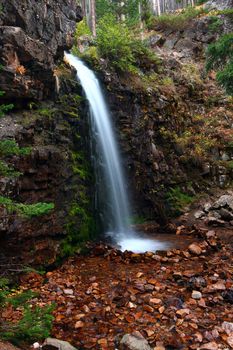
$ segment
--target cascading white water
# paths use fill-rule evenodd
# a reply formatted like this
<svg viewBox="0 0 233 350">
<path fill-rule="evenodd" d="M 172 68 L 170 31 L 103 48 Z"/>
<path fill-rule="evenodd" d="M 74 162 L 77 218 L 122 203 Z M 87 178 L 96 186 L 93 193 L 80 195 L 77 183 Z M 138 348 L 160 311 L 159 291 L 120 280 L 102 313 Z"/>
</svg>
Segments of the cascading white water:
<svg viewBox="0 0 233 350">
<path fill-rule="evenodd" d="M 106 186 L 110 203 L 112 221 L 110 226 L 110 230 L 115 241 L 117 243 L 122 247 L 122 250 L 131 250 L 137 252 L 144 252 L 148 250 L 152 251 L 158 249 L 158 242 L 148 239 L 139 238 L 136 233 L 130 229 L 129 224 L 130 213 L 124 177 L 122 172 L 118 149 L 116 143 L 107 107 L 98 80 L 93 72 L 79 59 L 73 55 L 66 53 L 65 58 L 68 63 L 76 69 L 78 79 L 79 79 L 86 96 L 89 103 L 90 111 L 94 125 L 93 131 L 97 136 L 97 142 L 102 155 L 104 173 L 104 178 L 106 182 Z"/>
</svg>

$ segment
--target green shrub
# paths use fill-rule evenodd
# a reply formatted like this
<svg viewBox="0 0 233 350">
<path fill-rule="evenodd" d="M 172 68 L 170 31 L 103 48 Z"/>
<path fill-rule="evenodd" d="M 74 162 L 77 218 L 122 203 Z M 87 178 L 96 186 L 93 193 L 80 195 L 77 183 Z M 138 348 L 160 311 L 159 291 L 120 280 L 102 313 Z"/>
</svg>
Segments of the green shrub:
<svg viewBox="0 0 233 350">
<path fill-rule="evenodd" d="M 179 186 L 177 186 L 175 187 L 170 189 L 167 193 L 167 199 L 172 211 L 173 211 L 175 215 L 180 215 L 178 214 L 182 213 L 182 209 L 189 204 L 193 203 L 194 197 L 189 195 L 181 190 Z"/>
<path fill-rule="evenodd" d="M 223 22 L 219 17 L 215 16 L 210 16 L 209 19 L 210 19 L 210 23 L 208 27 L 211 32 L 218 32 L 223 24 Z"/>
<path fill-rule="evenodd" d="M 20 148 L 16 142 L 15 140 L 7 139 L 0 141 L 0 155 L 2 156 L 21 155 L 27 155 L 31 153 L 31 148 L 29 147 L 24 147 Z"/>
<path fill-rule="evenodd" d="M 91 36 L 92 34 L 90 29 L 89 26 L 88 26 L 85 18 L 83 18 L 82 21 L 78 22 L 76 26 L 76 30 L 75 35 L 76 39 L 78 39 L 82 36 Z"/>
<path fill-rule="evenodd" d="M 11 341 L 13 343 L 17 344 L 22 341 L 26 341 L 31 342 L 37 340 L 41 340 L 49 336 L 52 328 L 52 323 L 54 318 L 51 312 L 55 309 L 53 304 L 42 307 L 37 306 L 32 308 L 28 305 L 24 305 L 23 317 L 16 323 L 8 323 L 0 324 L 1 338 L 5 340 Z"/>
<path fill-rule="evenodd" d="M 40 202 L 33 204 L 14 203 L 11 199 L 6 197 L 0 196 L 0 205 L 1 205 L 5 206 L 9 213 L 14 212 L 15 212 L 27 218 L 30 218 L 47 214 L 53 209 L 54 209 L 54 204 L 52 203 L 46 203 Z"/>
<path fill-rule="evenodd" d="M 15 106 L 12 104 L 0 104 L 0 117 L 3 117 L 5 114 L 7 112 L 13 108 Z M 5 93 L 5 92 L 0 90 L 0 97 L 2 97 Z M 0 64 L 0 71 L 3 67 L 2 64 L 1 66 Z M 0 13 L 1 11 L 1 5 L 0 7 Z"/>
<path fill-rule="evenodd" d="M 33 298 L 37 297 L 38 295 L 39 294 L 30 290 L 28 290 L 23 292 L 7 298 L 7 302 L 9 303 L 15 308 L 19 307 L 23 305 L 28 301 Z"/>
<path fill-rule="evenodd" d="M 187 7 L 187 8 L 178 13 L 176 13 L 162 14 L 161 16 L 157 16 L 152 18 L 149 24 L 150 29 L 157 28 L 163 30 L 167 29 L 176 30 L 182 30 L 189 26 L 190 26 L 190 21 L 202 14 L 206 12 L 206 10 L 202 9 L 198 9 L 191 7 Z"/>
<path fill-rule="evenodd" d="M 207 2 L 209 0 L 198 0 L 197 3 L 197 5 L 201 5 Z"/>
<path fill-rule="evenodd" d="M 21 173 L 17 171 L 13 170 L 15 169 L 13 168 L 3 161 L 0 160 L 0 176 L 9 177 L 17 177 L 21 175 Z"/>
<path fill-rule="evenodd" d="M 214 43 L 209 45 L 207 49 L 207 60 L 206 67 L 207 71 L 214 69 L 218 70 L 217 73 L 217 80 L 221 86 L 223 86 L 229 95 L 233 95 L 233 33 L 222 35 L 219 40 Z"/>
<path fill-rule="evenodd" d="M 128 28 L 117 22 L 113 15 L 108 15 L 103 17 L 99 22 L 97 29 L 97 40 L 96 38 L 97 45 L 97 49 L 100 56 L 108 60 L 111 65 L 112 66 L 121 71 L 130 71 L 134 69 L 135 58 L 132 51 L 132 39 L 131 34 Z"/>
<path fill-rule="evenodd" d="M 0 107 L 0 117 L 3 117 L 5 114 L 7 112 L 13 108 L 15 106 L 12 104 L 1 104 Z M 4 95 L 4 92 L 2 91 L 0 91 L 0 97 Z"/>
<path fill-rule="evenodd" d="M 118 22 L 113 15 L 108 15 L 103 17 L 99 22 L 97 29 L 97 34 L 96 43 L 98 56 L 107 60 L 109 66 L 120 72 L 130 72 L 134 73 L 138 72 L 138 68 L 142 68 L 148 65 L 160 64 L 160 60 L 158 58 L 149 48 L 144 42 L 134 37 L 131 30 L 124 24 Z M 133 34 L 137 36 L 137 32 Z"/>
</svg>

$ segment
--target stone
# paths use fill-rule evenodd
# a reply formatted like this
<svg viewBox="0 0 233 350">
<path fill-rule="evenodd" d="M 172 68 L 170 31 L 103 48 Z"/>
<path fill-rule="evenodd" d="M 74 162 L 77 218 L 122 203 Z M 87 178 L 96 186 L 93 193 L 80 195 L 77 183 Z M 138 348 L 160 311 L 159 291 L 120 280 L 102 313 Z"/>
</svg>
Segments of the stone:
<svg viewBox="0 0 233 350">
<path fill-rule="evenodd" d="M 198 300 L 202 298 L 202 293 L 198 291 L 193 291 L 192 294 L 192 298 L 196 300 Z"/>
<path fill-rule="evenodd" d="M 233 349 L 233 335 L 230 336 L 226 339 L 228 340 L 226 340 L 228 345 Z"/>
<path fill-rule="evenodd" d="M 44 342 L 42 348 L 44 350 L 78 350 L 74 347 L 68 342 L 56 339 L 57 338 L 47 338 Z"/>
<path fill-rule="evenodd" d="M 221 208 L 219 212 L 219 213 L 221 217 L 221 219 L 228 221 L 229 221 L 233 220 L 233 213 L 232 213 L 228 210 L 224 208 Z"/>
<path fill-rule="evenodd" d="M 213 9 L 218 10 L 230 9 L 233 8 L 233 0 L 210 0 L 205 3 L 204 7 L 210 10 L 210 9 L 213 10 Z"/>
<path fill-rule="evenodd" d="M 3 350 L 21 350 L 21 349 L 7 342 L 4 342 L 0 341 L 0 349 Z"/>
<path fill-rule="evenodd" d="M 204 211 L 207 213 L 208 213 L 211 207 L 211 204 L 209 203 L 205 203 L 204 207 Z"/>
<path fill-rule="evenodd" d="M 233 323 L 231 322 L 224 321 L 222 324 L 221 328 L 222 326 L 222 328 L 228 335 L 233 334 Z"/>
<path fill-rule="evenodd" d="M 75 292 L 71 289 L 65 289 L 63 290 L 64 294 L 69 295 L 73 295 L 74 293 Z"/>
<path fill-rule="evenodd" d="M 120 342 L 119 350 L 152 350 L 148 342 L 140 333 L 141 332 L 135 332 L 133 333 L 124 335 L 121 341 Z"/>
<path fill-rule="evenodd" d="M 218 350 L 218 346 L 216 342 L 211 342 L 201 345 L 200 349 L 203 350 Z"/>
<path fill-rule="evenodd" d="M 202 252 L 202 250 L 200 246 L 196 243 L 193 243 L 189 245 L 188 249 L 192 254 L 196 255 L 200 255 Z"/>
<path fill-rule="evenodd" d="M 220 197 L 212 206 L 212 208 L 217 209 L 224 207 L 228 207 L 229 209 L 233 211 L 233 195 L 224 195 Z"/>
<path fill-rule="evenodd" d="M 194 215 L 195 218 L 198 219 L 202 218 L 204 215 L 205 217 L 205 215 L 204 211 L 198 210 L 200 211 L 195 212 Z"/>
</svg>

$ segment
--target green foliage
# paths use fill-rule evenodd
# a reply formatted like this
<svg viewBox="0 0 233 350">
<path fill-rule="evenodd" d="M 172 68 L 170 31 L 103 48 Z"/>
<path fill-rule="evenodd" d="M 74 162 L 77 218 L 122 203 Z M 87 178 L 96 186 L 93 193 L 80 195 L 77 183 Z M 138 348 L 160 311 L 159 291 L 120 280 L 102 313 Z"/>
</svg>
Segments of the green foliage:
<svg viewBox="0 0 233 350">
<path fill-rule="evenodd" d="M 132 51 L 132 38 L 129 29 L 118 22 L 113 16 L 109 14 L 103 17 L 99 22 L 97 29 L 97 38 L 96 40 L 97 44 L 97 48 L 100 56 L 108 60 L 111 65 L 112 66 L 121 71 L 132 71 L 134 67 L 133 65 L 135 62 L 135 58 Z"/>
<path fill-rule="evenodd" d="M 77 23 L 76 28 L 75 36 L 77 40 L 78 39 L 83 36 L 91 36 L 92 34 L 90 29 L 87 24 L 86 19 L 87 18 L 83 18 L 83 20 Z"/>
<path fill-rule="evenodd" d="M 6 278 L 0 278 L 0 305 L 3 305 L 5 302 L 6 298 L 9 293 L 9 280 Z"/>
<path fill-rule="evenodd" d="M 34 292 L 30 290 L 28 290 L 26 291 L 7 298 L 7 302 L 9 303 L 15 308 L 19 307 L 23 305 L 28 301 L 38 296 L 38 293 Z"/>
<path fill-rule="evenodd" d="M 67 223 L 65 226 L 67 236 L 62 244 L 62 257 L 72 255 L 83 250 L 85 244 L 88 240 L 93 239 L 96 233 L 96 226 L 92 211 L 91 210 L 91 202 L 90 195 L 87 190 L 87 184 L 89 187 L 91 180 L 90 167 L 88 162 L 86 161 L 86 157 L 84 153 L 80 152 L 72 152 L 71 157 L 72 161 L 72 165 L 73 175 L 77 177 L 79 182 L 77 188 L 75 189 L 76 193 L 76 197 L 70 205 L 69 211 L 67 215 Z M 76 139 L 79 137 L 76 135 Z"/>
<path fill-rule="evenodd" d="M 179 13 L 168 13 L 163 14 L 160 16 L 153 17 L 148 25 L 150 29 L 158 28 L 159 29 L 163 30 L 167 29 L 176 30 L 182 30 L 189 26 L 190 25 L 190 21 L 197 17 L 206 12 L 207 11 L 202 8 L 199 9 L 191 7 L 187 7 Z"/>
<path fill-rule="evenodd" d="M 0 325 L 1 337 L 2 339 L 10 341 L 17 344 L 24 341 L 32 342 L 36 340 L 41 340 L 49 336 L 52 328 L 52 323 L 54 318 L 51 312 L 55 309 L 53 304 L 42 307 L 37 306 L 32 308 L 28 305 L 24 305 L 23 317 L 16 323 L 5 323 Z"/>
<path fill-rule="evenodd" d="M 160 62 L 155 54 L 142 42 L 133 36 L 132 32 L 127 26 L 117 22 L 116 18 L 112 15 L 108 15 L 103 17 L 99 22 L 97 29 L 97 37 L 96 41 L 97 47 L 97 51 L 99 56 L 107 60 L 109 66 L 120 72 L 130 72 L 134 73 L 138 72 L 138 68 L 147 64 L 157 64 Z"/>
<path fill-rule="evenodd" d="M 229 95 L 233 95 L 233 33 L 222 35 L 219 40 L 214 43 L 209 45 L 207 51 L 207 60 L 206 67 L 207 71 L 214 69 L 218 69 L 217 76 L 217 80 L 220 85 L 224 87 L 226 91 Z"/>
<path fill-rule="evenodd" d="M 3 117 L 5 114 L 7 112 L 13 108 L 15 106 L 12 104 L 0 104 L 0 117 Z M 2 97 L 5 93 L 5 92 L 0 90 L 0 97 Z M 2 7 L 0 4 L 0 14 L 2 10 Z M 0 70 L 2 69 L 2 65 L 0 65 Z"/>
<path fill-rule="evenodd" d="M 210 16 L 209 19 L 210 19 L 210 23 L 208 27 L 211 32 L 218 32 L 223 24 L 223 22 L 220 17 L 214 16 Z"/>
<path fill-rule="evenodd" d="M 220 15 L 224 15 L 232 17 L 233 15 L 233 9 L 223 9 L 225 10 L 221 10 L 217 11 L 217 14 Z"/>
<path fill-rule="evenodd" d="M 207 2 L 209 0 L 198 0 L 197 3 L 197 5 L 201 5 Z"/>
<path fill-rule="evenodd" d="M 194 197 L 187 194 L 183 192 L 179 186 L 177 186 L 175 187 L 170 189 L 167 193 L 167 199 L 170 206 L 175 215 L 179 215 L 184 207 L 192 203 L 194 199 Z"/>
<path fill-rule="evenodd" d="M 15 106 L 12 104 L 1 104 L 0 107 L 0 117 L 3 117 L 5 114 L 7 112 L 13 108 Z M 4 95 L 4 92 L 0 90 L 0 97 Z"/>
<path fill-rule="evenodd" d="M 15 169 L 13 168 L 3 161 L 0 160 L 0 176 L 9 177 L 17 177 L 21 175 L 21 173 L 17 171 L 13 170 Z"/>
<path fill-rule="evenodd" d="M 49 336 L 52 326 L 53 317 L 51 313 L 54 310 L 55 306 L 54 304 L 46 306 L 42 308 L 38 306 L 32 307 L 30 303 L 31 303 L 32 299 L 36 298 L 39 294 L 29 290 L 21 292 L 14 291 L 14 293 L 12 296 L 12 291 L 9 286 L 9 280 L 5 278 L 0 278 L 0 308 L 3 308 L 5 305 L 10 304 L 17 310 L 22 310 L 22 318 L 17 322 L 12 323 L 8 322 L 0 323 L 0 338 L 4 340 L 8 340 L 12 342 L 17 344 L 22 341 L 26 341 L 31 342 L 37 340 L 41 340 Z"/>
<path fill-rule="evenodd" d="M 21 155 L 27 155 L 31 153 L 31 148 L 29 147 L 24 147 L 20 148 L 16 142 L 15 140 L 7 139 L 0 141 L 0 155 L 2 156 Z"/>
<path fill-rule="evenodd" d="M 0 196 L 0 205 L 1 205 L 5 206 L 9 213 L 15 212 L 27 218 L 30 218 L 34 217 L 48 214 L 53 208 L 54 210 L 54 204 L 52 203 L 46 203 L 40 202 L 33 204 L 14 203 L 11 199 L 6 197 Z"/>
</svg>

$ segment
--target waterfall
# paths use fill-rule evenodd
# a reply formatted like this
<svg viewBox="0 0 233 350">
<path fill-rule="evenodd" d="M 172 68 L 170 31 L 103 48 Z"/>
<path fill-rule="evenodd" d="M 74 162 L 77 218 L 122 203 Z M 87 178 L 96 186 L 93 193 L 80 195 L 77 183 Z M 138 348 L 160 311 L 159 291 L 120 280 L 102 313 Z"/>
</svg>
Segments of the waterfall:
<svg viewBox="0 0 233 350">
<path fill-rule="evenodd" d="M 99 82 L 94 73 L 78 58 L 70 54 L 66 54 L 66 58 L 72 67 L 76 68 L 78 80 L 79 79 L 86 96 L 89 103 L 93 131 L 97 137 L 97 145 L 102 154 L 103 169 L 109 199 L 112 213 L 110 213 L 111 219 L 110 226 L 108 229 L 118 235 L 123 236 L 130 233 L 129 224 L 130 213 L 126 189 L 125 188 L 125 181 L 121 167 L 121 164 L 111 121 L 109 114 L 101 89 Z"/>
<path fill-rule="evenodd" d="M 103 176 L 98 180 L 102 182 L 102 187 L 109 203 L 110 212 L 107 218 L 103 218 L 105 223 L 109 222 L 109 215 L 111 219 L 106 232 L 111 235 L 115 242 L 119 244 L 122 250 L 128 249 L 133 251 L 142 252 L 148 250 L 155 250 L 159 245 L 152 240 L 139 238 L 137 234 L 129 227 L 130 211 L 125 185 L 125 181 L 115 137 L 109 113 L 101 89 L 99 82 L 94 73 L 78 58 L 71 54 L 65 53 L 65 60 L 77 70 L 77 77 L 81 84 L 89 104 L 92 126 L 91 126 L 93 137 L 96 139 L 98 151 L 101 153 L 100 158 L 102 162 Z"/>
</svg>

